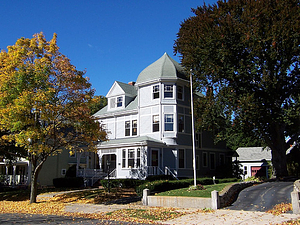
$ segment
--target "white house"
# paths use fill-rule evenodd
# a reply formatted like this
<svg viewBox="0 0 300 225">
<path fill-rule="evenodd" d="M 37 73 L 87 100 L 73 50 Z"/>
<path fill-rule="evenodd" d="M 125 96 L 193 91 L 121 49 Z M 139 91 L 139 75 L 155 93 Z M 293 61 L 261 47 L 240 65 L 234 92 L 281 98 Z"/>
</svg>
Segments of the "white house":
<svg viewBox="0 0 300 225">
<path fill-rule="evenodd" d="M 107 172 L 108 168 L 112 177 L 121 178 L 136 178 L 143 179 L 149 175 L 166 174 L 171 174 L 177 177 L 193 177 L 193 172 L 192 139 L 190 97 L 189 79 L 182 66 L 165 53 L 162 57 L 144 69 L 139 75 L 136 82 L 124 83 L 116 81 L 112 86 L 106 96 L 109 104 L 93 116 L 97 117 L 108 135 L 108 141 L 98 144 L 98 152 L 100 164 L 100 168 Z M 196 155 L 197 175 L 201 176 L 210 175 L 216 175 L 218 167 L 231 162 L 231 156 L 228 155 L 229 151 L 224 144 L 214 145 L 212 137 L 207 133 L 203 132 L 196 135 Z"/>
</svg>

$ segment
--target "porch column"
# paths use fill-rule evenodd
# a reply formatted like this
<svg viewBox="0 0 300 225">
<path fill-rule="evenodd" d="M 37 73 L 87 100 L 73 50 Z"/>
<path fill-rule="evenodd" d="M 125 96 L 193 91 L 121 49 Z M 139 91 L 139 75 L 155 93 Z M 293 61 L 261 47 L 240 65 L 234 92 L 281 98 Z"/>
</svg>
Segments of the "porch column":
<svg viewBox="0 0 300 225">
<path fill-rule="evenodd" d="M 6 176 L 5 184 L 8 185 L 9 185 L 9 180 L 8 182 L 9 176 L 8 174 L 9 170 L 8 172 L 9 169 L 7 164 L 5 165 L 6 169 L 6 171 L 5 178 Z"/>
<path fill-rule="evenodd" d="M 12 183 L 13 188 L 14 187 L 16 183 L 16 165 L 13 165 L 13 170 Z"/>
</svg>

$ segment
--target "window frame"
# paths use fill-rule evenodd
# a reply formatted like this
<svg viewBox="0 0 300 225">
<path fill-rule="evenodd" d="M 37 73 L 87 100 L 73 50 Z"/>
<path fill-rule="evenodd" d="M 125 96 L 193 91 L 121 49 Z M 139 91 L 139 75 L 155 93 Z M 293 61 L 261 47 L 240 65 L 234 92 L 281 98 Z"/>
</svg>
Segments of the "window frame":
<svg viewBox="0 0 300 225">
<path fill-rule="evenodd" d="M 153 115 L 152 118 L 152 132 L 159 132 L 160 128 L 159 130 L 159 115 L 157 114 L 158 115 Z M 157 121 L 156 119 L 157 117 Z"/>
<path fill-rule="evenodd" d="M 174 114 L 164 114 L 164 131 L 172 131 L 170 132 L 174 131 Z M 171 126 L 172 128 L 173 129 L 168 128 L 167 130 L 167 126 L 168 127 Z M 172 121 L 167 121 L 170 119 Z"/>
<path fill-rule="evenodd" d="M 184 100 L 184 89 L 182 85 L 177 85 L 177 100 Z"/>
<path fill-rule="evenodd" d="M 183 133 L 185 132 L 185 118 L 184 114 L 178 114 L 178 132 Z M 182 123 L 180 122 L 182 121 Z M 182 120 L 181 119 L 182 117 Z"/>
<path fill-rule="evenodd" d="M 185 153 L 185 149 L 178 149 L 178 167 L 179 169 L 183 169 L 186 168 L 186 161 L 185 163 L 186 158 Z"/>
<path fill-rule="evenodd" d="M 155 99 L 159 99 L 160 95 L 160 90 L 159 85 L 153 85 L 152 88 L 152 98 Z"/>
<path fill-rule="evenodd" d="M 116 100 L 116 107 L 118 108 L 123 106 L 123 98 L 124 97 L 120 96 L 116 98 L 117 102 Z"/>
<path fill-rule="evenodd" d="M 174 88 L 173 86 L 175 85 L 169 84 L 164 84 L 164 98 L 171 99 L 174 97 L 173 92 Z"/>
<path fill-rule="evenodd" d="M 137 134 L 137 120 L 132 120 L 131 124 L 132 122 L 132 136 L 136 136 Z"/>
<path fill-rule="evenodd" d="M 131 128 L 130 120 L 126 120 L 128 121 L 125 121 L 125 136 L 130 136 L 130 132 Z"/>
</svg>

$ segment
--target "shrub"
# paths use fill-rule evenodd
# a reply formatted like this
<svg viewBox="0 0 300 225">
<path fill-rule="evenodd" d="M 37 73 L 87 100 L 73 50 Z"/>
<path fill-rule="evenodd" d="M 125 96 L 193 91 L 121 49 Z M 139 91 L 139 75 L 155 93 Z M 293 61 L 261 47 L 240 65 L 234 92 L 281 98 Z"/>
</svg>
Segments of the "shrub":
<svg viewBox="0 0 300 225">
<path fill-rule="evenodd" d="M 84 181 L 82 177 L 67 177 L 65 178 L 57 178 L 53 179 L 53 184 L 56 188 L 67 187 L 72 188 L 70 187 L 78 188 L 83 186 L 84 185 Z"/>
<path fill-rule="evenodd" d="M 146 182 L 144 180 L 130 179 L 113 179 L 107 180 L 109 179 L 104 179 L 100 181 L 101 185 L 105 188 L 108 188 L 108 181 L 109 183 L 109 187 L 112 188 L 116 188 L 120 187 L 125 188 L 135 188 L 140 185 Z"/>
</svg>

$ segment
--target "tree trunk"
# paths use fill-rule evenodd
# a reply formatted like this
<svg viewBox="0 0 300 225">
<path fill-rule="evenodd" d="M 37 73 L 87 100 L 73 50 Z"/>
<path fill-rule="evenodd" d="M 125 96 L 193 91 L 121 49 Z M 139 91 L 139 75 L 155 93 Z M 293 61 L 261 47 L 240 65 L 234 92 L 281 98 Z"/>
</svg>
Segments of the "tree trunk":
<svg viewBox="0 0 300 225">
<path fill-rule="evenodd" d="M 283 148 L 274 147 L 273 149 L 272 147 L 272 160 L 274 176 L 277 178 L 282 178 L 288 176 L 287 167 L 287 163 L 286 150 L 285 148 L 281 149 Z"/>
<path fill-rule="evenodd" d="M 38 176 L 43 164 L 45 161 L 45 159 L 37 165 L 37 159 L 34 157 L 32 157 L 32 168 L 31 179 L 30 196 L 30 204 L 32 203 L 36 203 L 37 194 L 38 186 L 37 184 Z"/>
</svg>

